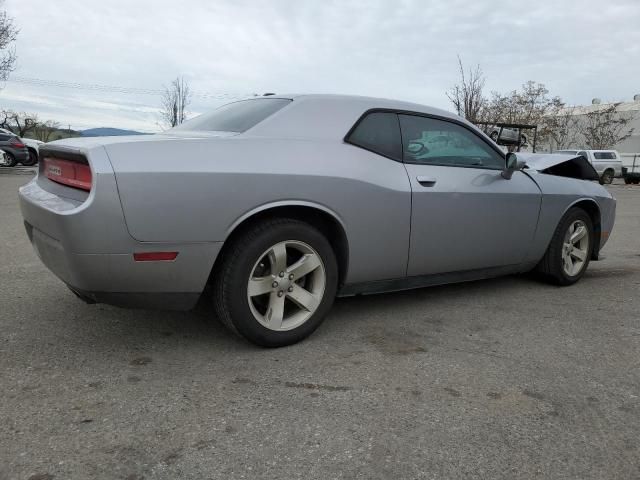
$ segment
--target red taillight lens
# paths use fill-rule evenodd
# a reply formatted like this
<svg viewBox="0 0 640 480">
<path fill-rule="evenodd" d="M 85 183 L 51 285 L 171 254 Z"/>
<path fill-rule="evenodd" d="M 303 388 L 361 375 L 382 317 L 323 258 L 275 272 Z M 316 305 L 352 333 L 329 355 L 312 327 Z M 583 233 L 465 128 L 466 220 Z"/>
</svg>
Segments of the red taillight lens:
<svg viewBox="0 0 640 480">
<path fill-rule="evenodd" d="M 9 143 L 13 146 L 17 148 L 25 148 L 25 144 L 19 139 L 16 137 L 12 137 Z"/>
<path fill-rule="evenodd" d="M 81 163 L 52 158 L 44 158 L 44 172 L 47 178 L 55 182 L 90 192 L 92 185 L 92 175 L 89 165 Z"/>
</svg>

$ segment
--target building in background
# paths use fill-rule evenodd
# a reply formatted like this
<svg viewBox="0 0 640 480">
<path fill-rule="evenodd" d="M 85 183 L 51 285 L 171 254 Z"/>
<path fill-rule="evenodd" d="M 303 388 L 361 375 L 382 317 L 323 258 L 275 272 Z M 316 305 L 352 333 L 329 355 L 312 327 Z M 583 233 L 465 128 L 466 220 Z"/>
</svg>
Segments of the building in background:
<svg viewBox="0 0 640 480">
<path fill-rule="evenodd" d="M 583 135 L 580 132 L 580 126 L 584 124 L 587 115 L 612 108 L 614 105 L 618 105 L 615 110 L 618 115 L 631 119 L 630 123 L 625 127 L 626 131 L 633 129 L 632 135 L 622 141 L 606 147 L 608 149 L 614 149 L 623 154 L 640 154 L 640 94 L 637 94 L 632 101 L 609 103 L 603 103 L 598 99 L 593 99 L 592 105 L 567 107 L 559 112 L 558 116 L 567 115 L 567 122 L 559 122 L 574 130 L 571 134 L 567 136 L 571 138 L 569 144 L 558 146 L 553 139 L 546 139 L 545 143 L 537 150 L 542 151 L 552 151 L 569 148 L 576 149 L 583 149 L 588 148 Z"/>
</svg>

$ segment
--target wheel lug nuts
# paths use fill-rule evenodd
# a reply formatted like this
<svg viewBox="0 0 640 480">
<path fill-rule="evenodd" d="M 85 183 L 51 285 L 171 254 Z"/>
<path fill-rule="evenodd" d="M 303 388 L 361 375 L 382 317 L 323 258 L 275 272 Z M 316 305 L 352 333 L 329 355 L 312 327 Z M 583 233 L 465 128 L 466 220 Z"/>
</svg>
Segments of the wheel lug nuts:
<svg viewBox="0 0 640 480">
<path fill-rule="evenodd" d="M 279 275 L 280 277 L 284 277 L 284 272 L 280 272 Z"/>
<path fill-rule="evenodd" d="M 294 279 L 294 275 L 293 274 L 289 274 L 289 280 L 293 280 Z"/>
<path fill-rule="evenodd" d="M 283 291 L 279 291 L 277 294 L 278 297 L 282 297 L 284 293 Z"/>
<path fill-rule="evenodd" d="M 272 285 L 273 288 L 277 288 L 278 286 L 278 282 L 273 282 Z"/>
<path fill-rule="evenodd" d="M 293 288 L 291 285 L 288 289 L 288 292 L 293 292 Z"/>
</svg>

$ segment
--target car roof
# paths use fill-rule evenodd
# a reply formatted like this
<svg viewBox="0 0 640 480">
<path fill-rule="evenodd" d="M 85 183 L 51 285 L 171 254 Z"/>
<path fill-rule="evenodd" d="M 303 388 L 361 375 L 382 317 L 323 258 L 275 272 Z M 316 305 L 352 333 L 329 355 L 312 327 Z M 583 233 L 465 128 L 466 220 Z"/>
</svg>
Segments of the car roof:
<svg viewBox="0 0 640 480">
<path fill-rule="evenodd" d="M 366 109 L 383 108 L 398 110 L 411 111 L 454 118 L 458 119 L 459 117 L 453 113 L 445 110 L 417 103 L 380 97 L 340 94 L 317 94 L 300 93 L 294 94 L 269 95 L 265 97 L 254 97 L 257 98 L 279 98 L 296 100 L 313 101 L 321 102 L 326 101 L 339 101 L 344 103 L 369 107 Z"/>
<path fill-rule="evenodd" d="M 323 138 L 342 139 L 360 117 L 369 110 L 382 109 L 421 113 L 438 116 L 466 123 L 471 124 L 457 115 L 444 110 L 415 103 L 384 98 L 353 95 L 321 94 L 282 94 L 252 98 L 256 100 L 277 98 L 293 100 L 289 106 L 278 111 L 247 131 L 244 136 L 280 136 L 285 135 L 289 138 Z"/>
</svg>

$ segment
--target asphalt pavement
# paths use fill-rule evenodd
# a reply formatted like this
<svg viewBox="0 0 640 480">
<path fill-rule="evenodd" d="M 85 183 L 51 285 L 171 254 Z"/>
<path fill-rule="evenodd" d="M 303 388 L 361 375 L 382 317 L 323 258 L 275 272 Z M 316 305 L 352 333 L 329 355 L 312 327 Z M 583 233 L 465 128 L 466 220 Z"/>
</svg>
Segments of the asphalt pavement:
<svg viewBox="0 0 640 480">
<path fill-rule="evenodd" d="M 215 319 L 207 301 L 190 313 L 131 310 L 82 303 L 40 263 L 27 240 L 17 203 L 16 188 L 30 179 L 28 175 L 2 174 L 0 186 L 0 479 L 297 479 L 517 479 L 521 478 L 632 479 L 640 478 L 640 186 L 612 185 L 610 189 L 618 199 L 617 223 L 601 261 L 592 263 L 580 284 L 561 289 L 521 276 L 382 295 L 339 299 L 326 321 L 311 338 L 295 346 L 272 350 L 256 348 L 227 332 Z"/>
</svg>

